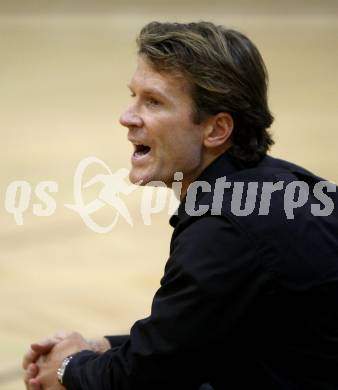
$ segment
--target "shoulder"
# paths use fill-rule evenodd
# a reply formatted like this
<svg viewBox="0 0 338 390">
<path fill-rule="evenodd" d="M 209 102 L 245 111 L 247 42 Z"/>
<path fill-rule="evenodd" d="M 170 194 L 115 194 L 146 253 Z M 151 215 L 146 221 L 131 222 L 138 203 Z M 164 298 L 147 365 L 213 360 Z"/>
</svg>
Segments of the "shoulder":
<svg viewBox="0 0 338 390">
<path fill-rule="evenodd" d="M 167 267 L 173 269 L 178 267 L 184 274 L 189 275 L 197 282 L 202 284 L 217 285 L 210 283 L 222 280 L 233 272 L 240 274 L 246 274 L 259 267 L 260 258 L 257 254 L 257 244 L 244 228 L 235 221 L 225 216 L 219 216 L 205 215 L 201 217 L 191 217 L 188 223 L 179 226 L 175 229 L 171 243 L 171 252 Z"/>
</svg>

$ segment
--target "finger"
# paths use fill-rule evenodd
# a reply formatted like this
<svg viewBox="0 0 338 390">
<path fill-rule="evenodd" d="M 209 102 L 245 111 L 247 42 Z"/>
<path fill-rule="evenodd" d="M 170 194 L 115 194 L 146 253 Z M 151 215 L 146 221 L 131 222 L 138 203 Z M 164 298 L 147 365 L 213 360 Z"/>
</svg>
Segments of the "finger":
<svg viewBox="0 0 338 390">
<path fill-rule="evenodd" d="M 44 354 L 48 354 L 54 346 L 54 345 L 62 340 L 59 336 L 55 336 L 53 337 L 47 338 L 35 343 L 31 343 L 31 348 L 24 356 L 22 363 L 22 367 L 26 370 L 30 363 L 35 363 L 40 356 Z"/>
<path fill-rule="evenodd" d="M 29 381 L 29 385 L 28 389 L 31 390 L 42 390 L 42 388 L 38 380 L 34 378 L 35 379 L 30 379 Z"/>
<path fill-rule="evenodd" d="M 31 363 L 35 363 L 40 355 L 41 354 L 36 352 L 31 349 L 28 351 L 27 351 L 23 358 L 22 365 L 23 369 L 25 369 L 26 370 Z"/>
<path fill-rule="evenodd" d="M 29 389 L 29 382 L 30 380 L 35 378 L 37 375 L 39 371 L 39 369 L 37 365 L 35 364 L 30 364 L 24 374 L 24 382 L 26 386 L 27 389 Z"/>
<path fill-rule="evenodd" d="M 59 342 L 60 342 L 60 338 L 55 337 L 51 337 L 31 344 L 31 347 L 33 351 L 38 353 L 40 354 L 44 354 L 49 352 L 54 346 L 56 344 Z"/>
</svg>

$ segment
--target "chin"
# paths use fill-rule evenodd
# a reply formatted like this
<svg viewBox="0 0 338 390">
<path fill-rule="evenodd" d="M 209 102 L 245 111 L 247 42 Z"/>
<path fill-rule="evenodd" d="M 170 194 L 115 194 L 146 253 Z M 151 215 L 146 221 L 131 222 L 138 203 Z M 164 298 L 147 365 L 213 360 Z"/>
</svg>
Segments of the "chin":
<svg viewBox="0 0 338 390">
<path fill-rule="evenodd" d="M 132 184 L 135 184 L 140 186 L 144 186 L 154 179 L 148 176 L 150 175 L 147 175 L 140 173 L 135 172 L 133 168 L 132 168 L 129 174 L 129 179 Z"/>
</svg>

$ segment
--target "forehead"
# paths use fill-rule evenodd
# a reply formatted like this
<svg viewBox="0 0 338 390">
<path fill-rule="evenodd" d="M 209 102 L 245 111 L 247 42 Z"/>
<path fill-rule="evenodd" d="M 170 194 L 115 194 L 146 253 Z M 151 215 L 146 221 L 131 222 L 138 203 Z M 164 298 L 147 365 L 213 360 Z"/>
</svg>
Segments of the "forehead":
<svg viewBox="0 0 338 390">
<path fill-rule="evenodd" d="M 131 89 L 149 89 L 160 92 L 169 96 L 172 95 L 188 95 L 188 83 L 184 76 L 180 74 L 176 74 L 172 72 L 158 71 L 143 57 L 139 56 L 136 69 L 129 85 Z"/>
</svg>

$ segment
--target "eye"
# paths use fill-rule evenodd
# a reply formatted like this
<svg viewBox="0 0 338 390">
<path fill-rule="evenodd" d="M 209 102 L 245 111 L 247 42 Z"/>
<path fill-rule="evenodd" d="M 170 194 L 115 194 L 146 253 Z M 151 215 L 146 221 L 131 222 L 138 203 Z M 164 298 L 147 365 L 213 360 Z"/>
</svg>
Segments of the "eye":
<svg viewBox="0 0 338 390">
<path fill-rule="evenodd" d="M 156 106 L 160 105 L 160 103 L 157 99 L 150 97 L 146 99 L 147 106 L 148 105 L 152 106 Z"/>
</svg>

